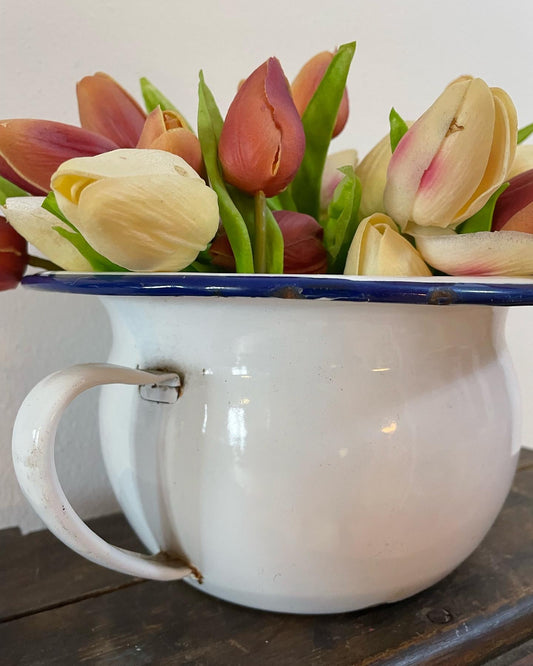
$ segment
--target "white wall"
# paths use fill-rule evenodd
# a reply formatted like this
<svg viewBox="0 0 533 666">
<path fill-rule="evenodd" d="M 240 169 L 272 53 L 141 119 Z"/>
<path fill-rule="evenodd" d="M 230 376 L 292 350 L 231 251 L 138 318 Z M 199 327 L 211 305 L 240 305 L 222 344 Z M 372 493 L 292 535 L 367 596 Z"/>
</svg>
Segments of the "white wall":
<svg viewBox="0 0 533 666">
<path fill-rule="evenodd" d="M 84 75 L 100 70 L 110 73 L 138 97 L 138 76 L 149 76 L 194 122 L 198 71 L 201 67 L 222 108 L 226 109 L 238 81 L 269 56 L 278 55 L 290 80 L 312 54 L 356 38 L 358 47 L 350 78 L 351 116 L 345 132 L 336 140 L 338 148 L 357 147 L 362 155 L 387 131 L 387 116 L 392 104 L 407 119 L 419 115 L 450 80 L 463 73 L 473 73 L 507 90 L 515 101 L 521 126 L 533 121 L 533 89 L 531 83 L 533 3 L 520 0 L 453 0 L 435 2 L 431 0 L 321 0 L 273 0 L 265 1 L 237 0 L 192 2 L 157 0 L 142 3 L 129 0 L 93 0 L 86 2 L 67 0 L 2 0 L 0 6 L 0 118 L 37 117 L 76 123 L 75 82 Z M 19 403 L 32 385 L 46 373 L 76 362 L 105 360 L 110 335 L 101 305 L 91 297 L 37 294 L 20 289 L 0 296 L 0 526 L 21 525 L 23 529 L 34 529 L 40 525 L 20 494 L 10 467 L 10 429 Z M 72 503 L 88 518 L 117 508 L 105 478 L 97 446 L 95 396 L 88 395 L 71 408 L 59 435 L 59 468 Z M 528 400 L 533 396 L 533 366 L 527 344 L 533 320 L 531 309 L 522 309 L 511 314 L 510 340 Z M 533 416 L 525 422 L 525 444 L 533 445 Z"/>
</svg>

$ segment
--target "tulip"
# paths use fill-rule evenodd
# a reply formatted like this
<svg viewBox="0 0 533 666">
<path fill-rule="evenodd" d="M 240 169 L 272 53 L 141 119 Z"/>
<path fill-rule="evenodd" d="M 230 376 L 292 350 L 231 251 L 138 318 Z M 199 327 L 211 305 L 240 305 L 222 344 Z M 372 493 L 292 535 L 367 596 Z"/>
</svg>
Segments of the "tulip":
<svg viewBox="0 0 533 666">
<path fill-rule="evenodd" d="M 62 227 L 69 230 L 67 226 L 53 214 L 41 207 L 45 197 L 19 197 L 7 198 L 4 213 L 11 226 L 30 243 L 55 264 L 66 270 L 80 272 L 92 271 L 91 265 L 87 261 L 70 242 L 59 234 L 53 227 Z"/>
<path fill-rule="evenodd" d="M 320 205 L 321 217 L 325 216 L 328 207 L 333 197 L 336 188 L 345 175 L 339 169 L 345 166 L 351 166 L 355 169 L 358 160 L 357 151 L 353 149 L 347 149 L 327 156 L 322 176 L 320 198 Z"/>
<path fill-rule="evenodd" d="M 490 88 L 480 78 L 462 77 L 450 84 L 429 109 L 416 121 L 399 142 L 389 164 L 383 202 L 387 212 L 404 230 L 409 220 L 421 226 L 452 227 L 472 216 L 481 208 L 505 180 L 514 158 L 517 138 L 517 120 L 514 105 L 506 93 L 499 88 Z"/>
<path fill-rule="evenodd" d="M 508 188 L 498 197 L 493 214 L 492 229 L 494 231 L 502 230 L 507 231 L 520 231 L 528 233 L 533 233 L 533 169 L 529 170 L 519 174 L 510 180 Z"/>
<path fill-rule="evenodd" d="M 413 226 L 408 229 L 415 238 L 416 246 L 425 260 L 433 267 L 449 275 L 474 276 L 508 276 L 521 277 L 533 275 L 533 234 L 504 230 L 458 234 L 450 229 L 441 229 L 434 227 Z"/>
<path fill-rule="evenodd" d="M 16 287 L 20 281 L 28 264 L 27 244 L 26 240 L 21 236 L 8 224 L 4 218 L 0 217 L 0 291 L 11 289 Z"/>
<path fill-rule="evenodd" d="M 233 185 L 250 194 L 255 195 L 262 191 L 268 197 L 276 195 L 290 183 L 299 167 L 305 151 L 305 136 L 301 120 L 290 93 L 289 87 L 280 64 L 276 58 L 270 58 L 253 72 L 240 87 L 228 111 L 220 137 L 218 152 L 225 179 Z"/>
<path fill-rule="evenodd" d="M 385 214 L 385 207 L 383 202 L 383 198 L 387 177 L 387 170 L 392 156 L 389 133 L 365 156 L 365 157 L 356 168 L 355 172 L 361 183 L 362 193 L 359 211 L 361 217 L 367 217 L 374 213 L 380 212 Z"/>
<path fill-rule="evenodd" d="M 183 120 L 179 113 L 171 110 L 162 111 L 158 105 L 147 117 L 141 135 L 137 144 L 137 148 L 142 148 L 162 150 L 172 153 L 181 157 L 200 175 L 204 174 L 203 158 L 199 141 L 195 134 L 183 125 Z"/>
<path fill-rule="evenodd" d="M 102 136 L 81 128 L 57 122 L 42 120 L 19 119 L 0 121 L 0 174 L 23 189 L 35 195 L 49 192 L 51 176 L 61 163 L 74 157 L 95 155 L 116 149 L 116 144 Z"/>
<path fill-rule="evenodd" d="M 68 220 L 75 226 L 94 249 L 112 262 L 134 271 L 178 271 L 188 266 L 215 235 L 219 219 L 217 196 L 182 158 L 165 151 L 151 150 L 123 149 L 90 158 L 79 158 L 63 163 L 52 177 L 52 185 L 59 207 Z"/>
<path fill-rule="evenodd" d="M 510 170 L 508 174 L 508 178 L 512 178 L 517 175 L 533 168 L 533 144 L 528 144 L 526 145 L 518 145 L 516 151 L 515 157 Z"/>
<path fill-rule="evenodd" d="M 357 229 L 348 253 L 344 274 L 349 275 L 411 276 L 431 276 L 431 272 L 416 249 L 397 231 L 397 227 L 390 217 L 381 213 L 376 213 L 362 220 Z"/>
<path fill-rule="evenodd" d="M 293 274 L 306 274 L 325 273 L 327 269 L 327 253 L 322 243 L 323 229 L 312 216 L 292 211 L 274 211 L 274 216 L 282 232 L 284 243 L 284 265 L 283 272 Z M 235 260 L 226 233 L 222 230 L 218 234 L 210 248 L 210 254 L 214 265 L 229 271 L 235 271 Z"/>
<path fill-rule="evenodd" d="M 300 116 L 302 116 L 310 101 L 323 78 L 334 56 L 331 52 L 325 51 L 316 55 L 304 65 L 296 77 L 291 87 L 294 102 Z M 349 114 L 349 103 L 347 90 L 345 88 L 338 112 L 336 122 L 333 131 L 332 137 L 336 137 L 344 128 Z"/>
<path fill-rule="evenodd" d="M 87 76 L 79 81 L 76 88 L 80 121 L 82 127 L 106 137 L 115 143 L 116 147 L 127 148 L 134 148 L 137 144 L 143 128 L 146 117 L 145 113 L 136 101 L 110 76 L 102 72 L 98 72 L 92 76 Z"/>
</svg>

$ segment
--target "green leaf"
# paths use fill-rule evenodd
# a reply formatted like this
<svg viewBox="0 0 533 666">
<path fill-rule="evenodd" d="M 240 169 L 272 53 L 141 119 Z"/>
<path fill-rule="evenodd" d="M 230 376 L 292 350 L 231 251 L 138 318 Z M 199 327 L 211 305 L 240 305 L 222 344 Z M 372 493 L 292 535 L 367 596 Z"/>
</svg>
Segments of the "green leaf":
<svg viewBox="0 0 533 666">
<path fill-rule="evenodd" d="M 509 186 L 509 182 L 507 182 L 502 184 L 498 190 L 491 196 L 483 207 L 479 211 L 459 225 L 455 230 L 459 234 L 480 232 L 481 231 L 490 231 L 491 229 L 494 211 L 497 199 L 507 188 Z"/>
<path fill-rule="evenodd" d="M 96 272 L 129 272 L 129 270 L 115 264 L 93 249 L 77 229 L 63 214 L 59 208 L 54 192 L 49 192 L 42 204 L 43 208 L 55 216 L 70 228 L 70 230 L 62 226 L 55 226 L 53 229 L 72 244 L 87 261 Z"/>
<path fill-rule="evenodd" d="M 328 253 L 328 270 L 332 273 L 343 273 L 349 249 L 358 225 L 358 213 L 362 190 L 360 182 L 351 166 L 346 166 L 339 169 L 345 176 L 335 189 L 333 198 L 328 207 L 328 217 L 324 224 L 324 245 Z"/>
<path fill-rule="evenodd" d="M 320 191 L 323 169 L 340 105 L 346 84 L 348 73 L 355 52 L 356 42 L 351 42 L 340 47 L 334 56 L 323 78 L 305 110 L 302 119 L 306 140 L 306 146 L 304 156 L 300 167 L 293 181 L 289 187 L 298 211 L 312 216 L 318 220 L 320 201 Z"/>
<path fill-rule="evenodd" d="M 533 123 L 531 123 L 518 131 L 517 139 L 517 143 L 520 144 L 532 134 L 533 134 Z"/>
<path fill-rule="evenodd" d="M 169 110 L 175 111 L 180 117 L 183 124 L 188 130 L 193 131 L 190 125 L 181 113 L 163 93 L 145 77 L 141 77 L 140 82 L 141 90 L 148 114 L 152 111 L 159 105 L 162 111 Z"/>
<path fill-rule="evenodd" d="M 200 73 L 198 117 L 198 134 L 207 173 L 211 186 L 218 196 L 220 216 L 235 258 L 237 272 L 244 273 L 253 273 L 254 269 L 252 248 L 248 229 L 243 217 L 234 203 L 225 185 L 218 160 L 218 143 L 223 124 L 222 117 L 212 94 L 204 80 L 203 73 Z"/>
<path fill-rule="evenodd" d="M 390 133 L 390 137 L 391 151 L 394 152 L 397 146 L 401 139 L 408 130 L 408 126 L 401 116 L 398 114 L 394 108 L 392 108 L 389 115 Z"/>
<path fill-rule="evenodd" d="M 5 205 L 6 199 L 11 197 L 30 196 L 27 192 L 8 180 L 0 176 L 0 205 Z"/>
</svg>

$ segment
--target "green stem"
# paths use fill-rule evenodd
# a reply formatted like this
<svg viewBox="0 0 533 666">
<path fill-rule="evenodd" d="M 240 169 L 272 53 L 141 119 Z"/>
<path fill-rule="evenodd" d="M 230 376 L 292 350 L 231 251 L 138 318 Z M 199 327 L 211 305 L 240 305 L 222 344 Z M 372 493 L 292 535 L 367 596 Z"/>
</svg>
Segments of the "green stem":
<svg viewBox="0 0 533 666">
<path fill-rule="evenodd" d="M 46 259 L 34 256 L 35 255 L 28 255 L 28 264 L 32 266 L 41 268 L 52 271 L 62 271 L 63 269 L 54 263 Z"/>
<path fill-rule="evenodd" d="M 263 191 L 259 191 L 254 197 L 255 223 L 254 246 L 254 268 L 256 273 L 266 273 L 266 230 L 267 226 L 266 221 L 266 199 Z"/>
</svg>

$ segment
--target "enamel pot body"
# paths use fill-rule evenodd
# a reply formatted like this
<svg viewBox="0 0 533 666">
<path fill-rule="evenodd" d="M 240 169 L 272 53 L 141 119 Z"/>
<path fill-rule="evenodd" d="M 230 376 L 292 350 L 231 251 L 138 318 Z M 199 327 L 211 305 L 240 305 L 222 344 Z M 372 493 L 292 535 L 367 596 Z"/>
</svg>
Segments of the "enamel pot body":
<svg viewBox="0 0 533 666">
<path fill-rule="evenodd" d="M 108 362 L 121 366 L 178 374 L 181 386 L 171 398 L 130 385 L 111 384 L 102 388 L 100 414 L 103 455 L 111 483 L 125 515 L 149 551 L 183 559 L 197 574 L 185 580 L 218 597 L 257 608 L 295 613 L 324 613 L 348 611 L 408 597 L 442 579 L 477 547 L 495 519 L 510 489 L 520 444 L 516 441 L 518 407 L 502 330 L 506 309 L 475 305 L 443 306 L 285 298 L 102 295 L 112 324 L 114 343 Z"/>
</svg>

